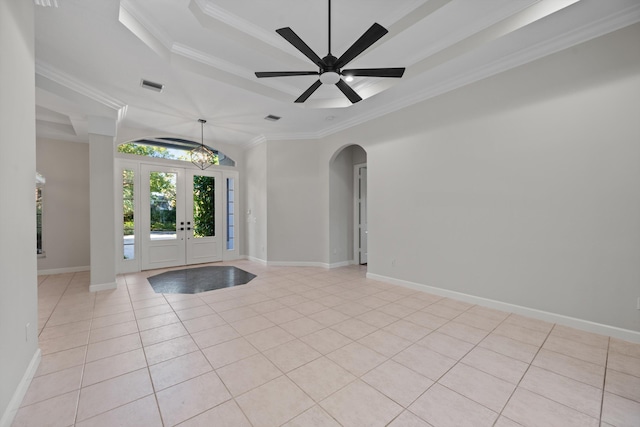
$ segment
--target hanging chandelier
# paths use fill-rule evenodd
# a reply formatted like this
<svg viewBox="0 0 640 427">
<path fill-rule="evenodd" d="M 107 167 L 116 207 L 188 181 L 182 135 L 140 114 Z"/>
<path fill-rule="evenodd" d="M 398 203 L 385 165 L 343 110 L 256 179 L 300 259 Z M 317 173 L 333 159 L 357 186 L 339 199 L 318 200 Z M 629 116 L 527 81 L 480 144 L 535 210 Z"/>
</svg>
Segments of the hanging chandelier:
<svg viewBox="0 0 640 427">
<path fill-rule="evenodd" d="M 197 166 L 202 170 L 203 170 L 214 164 L 215 160 L 215 154 L 208 148 L 204 144 L 203 131 L 203 127 L 206 122 L 207 121 L 203 119 L 199 119 L 198 121 L 201 125 L 201 145 L 195 148 L 190 151 L 190 158 L 192 163 Z"/>
</svg>

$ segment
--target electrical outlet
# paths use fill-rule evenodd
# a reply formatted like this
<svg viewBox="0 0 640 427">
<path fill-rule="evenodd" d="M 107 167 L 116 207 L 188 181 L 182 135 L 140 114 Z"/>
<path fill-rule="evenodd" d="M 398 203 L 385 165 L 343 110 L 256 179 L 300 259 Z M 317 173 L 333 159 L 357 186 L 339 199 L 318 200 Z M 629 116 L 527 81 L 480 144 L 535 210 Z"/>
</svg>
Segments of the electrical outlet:
<svg viewBox="0 0 640 427">
<path fill-rule="evenodd" d="M 637 309 L 640 310 L 640 297 L 638 297 L 637 302 Z"/>
<path fill-rule="evenodd" d="M 31 324 L 29 323 L 28 322 L 25 326 L 25 341 L 28 342 L 29 342 L 30 332 L 30 328 Z"/>
</svg>

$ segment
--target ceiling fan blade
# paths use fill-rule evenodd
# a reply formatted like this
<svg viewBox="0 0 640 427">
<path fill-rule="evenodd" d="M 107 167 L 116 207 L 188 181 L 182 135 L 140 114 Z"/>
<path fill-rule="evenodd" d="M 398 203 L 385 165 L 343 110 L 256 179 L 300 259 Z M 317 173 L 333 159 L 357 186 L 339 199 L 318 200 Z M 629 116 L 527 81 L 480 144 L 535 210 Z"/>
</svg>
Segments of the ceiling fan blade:
<svg viewBox="0 0 640 427">
<path fill-rule="evenodd" d="M 403 76 L 405 68 L 373 68 L 369 69 L 346 69 L 342 70 L 342 75 L 347 76 L 379 77 L 384 77 L 399 78 Z"/>
<path fill-rule="evenodd" d="M 352 103 L 356 103 L 362 100 L 362 98 L 345 82 L 341 79 L 335 84 Z"/>
<path fill-rule="evenodd" d="M 335 65 L 336 68 L 341 68 L 352 60 L 372 45 L 388 32 L 386 29 L 379 24 L 375 23 L 338 59 Z"/>
<path fill-rule="evenodd" d="M 294 101 L 296 103 L 302 103 L 306 101 L 322 84 L 320 80 L 318 80 L 310 86 L 301 96 Z"/>
<path fill-rule="evenodd" d="M 320 72 L 312 71 L 283 71 L 281 72 L 255 72 L 256 77 L 260 78 L 273 77 L 295 76 L 318 75 Z"/>
<path fill-rule="evenodd" d="M 320 57 L 289 27 L 285 27 L 276 30 L 276 32 L 284 38 L 291 44 L 307 57 L 314 63 L 320 67 L 322 66 L 322 61 Z"/>
</svg>

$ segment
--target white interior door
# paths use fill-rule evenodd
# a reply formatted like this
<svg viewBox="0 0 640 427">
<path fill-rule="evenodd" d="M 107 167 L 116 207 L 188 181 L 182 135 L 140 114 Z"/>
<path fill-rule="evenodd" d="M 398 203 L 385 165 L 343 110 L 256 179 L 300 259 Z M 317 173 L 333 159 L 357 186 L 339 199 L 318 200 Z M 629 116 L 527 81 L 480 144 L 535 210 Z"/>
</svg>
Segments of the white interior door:
<svg viewBox="0 0 640 427">
<path fill-rule="evenodd" d="M 368 251 L 367 247 L 368 243 L 367 212 L 367 166 L 359 167 L 358 186 L 358 219 L 359 241 L 359 264 L 367 264 L 368 255 Z"/>
<path fill-rule="evenodd" d="M 220 172 L 198 171 L 161 165 L 141 164 L 141 237 L 142 251 L 141 258 L 143 270 L 217 261 L 222 261 L 222 177 Z"/>
</svg>

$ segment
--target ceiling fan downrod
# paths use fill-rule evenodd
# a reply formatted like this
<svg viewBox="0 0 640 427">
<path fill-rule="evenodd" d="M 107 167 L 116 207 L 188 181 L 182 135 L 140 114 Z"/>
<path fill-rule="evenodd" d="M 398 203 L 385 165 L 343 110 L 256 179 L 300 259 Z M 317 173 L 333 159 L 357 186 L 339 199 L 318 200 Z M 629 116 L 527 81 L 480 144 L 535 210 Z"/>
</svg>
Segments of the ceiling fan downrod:
<svg viewBox="0 0 640 427">
<path fill-rule="evenodd" d="M 328 0 L 328 55 L 331 56 L 331 0 Z"/>
</svg>

